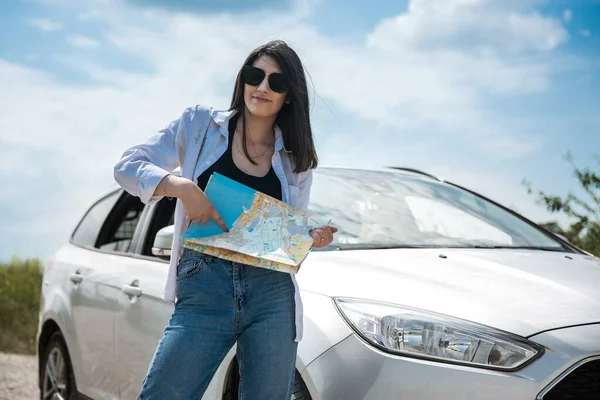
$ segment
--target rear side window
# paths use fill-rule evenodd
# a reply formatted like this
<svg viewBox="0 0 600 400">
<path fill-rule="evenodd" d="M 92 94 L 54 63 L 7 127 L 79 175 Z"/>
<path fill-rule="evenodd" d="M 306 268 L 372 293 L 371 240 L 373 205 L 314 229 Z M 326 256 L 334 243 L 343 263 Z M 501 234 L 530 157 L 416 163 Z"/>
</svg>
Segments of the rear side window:
<svg viewBox="0 0 600 400">
<path fill-rule="evenodd" d="M 96 245 L 100 250 L 125 252 L 129 251 L 144 208 L 143 204 L 139 198 L 124 192 L 122 196 L 106 219 L 98 237 L 96 241 Z"/>
<path fill-rule="evenodd" d="M 96 243 L 99 233 L 108 215 L 114 206 L 119 197 L 120 192 L 116 191 L 96 202 L 89 210 L 88 210 L 76 228 L 72 236 L 72 242 L 77 245 L 81 246 L 94 247 Z"/>
</svg>

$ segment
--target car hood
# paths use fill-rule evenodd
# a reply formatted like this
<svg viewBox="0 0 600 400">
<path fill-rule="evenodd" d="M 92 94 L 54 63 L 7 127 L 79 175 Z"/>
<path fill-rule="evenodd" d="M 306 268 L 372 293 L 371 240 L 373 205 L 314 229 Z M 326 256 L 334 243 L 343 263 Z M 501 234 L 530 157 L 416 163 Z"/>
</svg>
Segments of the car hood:
<svg viewBox="0 0 600 400">
<path fill-rule="evenodd" d="M 542 331 L 580 324 L 600 322 L 600 259 L 591 256 L 569 253 L 529 250 L 495 249 L 387 249 L 383 250 L 358 250 L 314 252 L 306 259 L 297 276 L 300 289 L 335 297 L 352 297 L 405 305 L 457 317 L 525 336 L 530 336 Z"/>
</svg>

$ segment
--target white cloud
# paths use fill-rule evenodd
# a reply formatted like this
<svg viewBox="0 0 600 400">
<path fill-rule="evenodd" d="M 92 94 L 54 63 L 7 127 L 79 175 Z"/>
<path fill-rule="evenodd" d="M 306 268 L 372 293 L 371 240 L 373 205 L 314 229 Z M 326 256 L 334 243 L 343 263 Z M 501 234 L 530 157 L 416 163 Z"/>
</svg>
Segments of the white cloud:
<svg viewBox="0 0 600 400">
<path fill-rule="evenodd" d="M 69 44 L 75 47 L 83 49 L 93 49 L 97 48 L 102 44 L 98 41 L 93 39 L 86 36 L 80 35 L 72 35 L 74 36 L 69 36 L 66 40 Z"/>
<path fill-rule="evenodd" d="M 568 34 L 558 21 L 530 10 L 517 12 L 512 8 L 507 7 L 511 2 L 471 0 L 412 0 L 409 5 L 408 13 L 398 15 L 381 22 L 368 39 L 368 45 L 396 53 L 402 53 L 406 48 L 430 51 L 440 51 L 457 50 L 470 52 L 479 55 L 496 55 L 517 54 L 528 51 L 545 51 L 554 49 L 568 38 Z"/>
<path fill-rule="evenodd" d="M 571 22 L 573 15 L 573 14 L 572 10 L 567 8 L 563 12 L 563 20 L 567 23 Z"/>
<path fill-rule="evenodd" d="M 246 16 L 165 14 L 158 11 L 142 12 L 116 0 L 102 0 L 76 12 L 104 29 L 96 34 L 103 42 L 79 35 L 67 39 L 72 46 L 109 50 L 138 60 L 147 72 L 125 71 L 110 63 L 108 56 L 102 64 L 81 51 L 76 58 L 59 55 L 57 59 L 70 68 L 89 77 L 93 84 L 78 85 L 57 80 L 50 74 L 0 60 L 0 87 L 12 96 L 0 97 L 0 148 L 11 149 L 0 158 L 0 177 L 10 187 L 19 188 L 0 198 L 1 218 L 18 215 L 21 208 L 27 210 L 18 226 L 10 227 L 17 235 L 0 243 L 34 243 L 46 255 L 61 243 L 91 200 L 112 185 L 112 167 L 126 147 L 139 142 L 177 116 L 186 107 L 197 102 L 227 108 L 236 72 L 249 50 L 275 36 L 284 38 L 300 53 L 314 81 L 318 97 L 314 107 L 316 139 L 323 163 L 363 166 L 392 165 L 413 165 L 426 168 L 478 153 L 488 160 L 520 159 L 532 155 L 544 145 L 527 124 L 507 120 L 485 104 L 490 96 L 517 96 L 546 91 L 555 64 L 549 54 L 568 37 L 558 22 L 531 11 L 532 1 L 434 0 L 412 0 L 408 12 L 381 22 L 363 43 L 346 43 L 325 37 L 302 16 L 291 13 L 270 16 L 266 25 Z M 518 180 L 513 186 L 484 186 L 491 197 L 524 202 Z M 330 104 L 353 119 L 326 125 L 333 117 L 322 102 Z M 478 180 L 465 174 L 465 185 Z M 460 153 L 451 154 L 446 150 L 452 146 Z M 509 179 L 496 172 L 499 181 Z"/>
<path fill-rule="evenodd" d="M 42 18 L 31 18 L 26 20 L 26 23 L 44 32 L 49 32 L 58 31 L 62 29 L 62 25 L 59 23 L 50 19 Z"/>
<path fill-rule="evenodd" d="M 590 37 L 591 35 L 591 34 L 590 30 L 586 29 L 581 29 L 580 31 L 580 35 L 584 37 Z"/>
</svg>

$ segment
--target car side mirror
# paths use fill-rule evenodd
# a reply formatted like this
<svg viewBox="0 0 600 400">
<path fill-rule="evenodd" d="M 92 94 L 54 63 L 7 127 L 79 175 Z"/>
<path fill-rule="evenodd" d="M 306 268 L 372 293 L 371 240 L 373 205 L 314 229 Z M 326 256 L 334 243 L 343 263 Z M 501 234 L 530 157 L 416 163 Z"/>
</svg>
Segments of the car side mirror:
<svg viewBox="0 0 600 400">
<path fill-rule="evenodd" d="M 174 235 L 174 225 L 169 225 L 159 230 L 156 235 L 154 239 L 152 250 L 152 254 L 155 256 L 166 259 L 169 259 L 171 255 L 173 235 Z"/>
</svg>

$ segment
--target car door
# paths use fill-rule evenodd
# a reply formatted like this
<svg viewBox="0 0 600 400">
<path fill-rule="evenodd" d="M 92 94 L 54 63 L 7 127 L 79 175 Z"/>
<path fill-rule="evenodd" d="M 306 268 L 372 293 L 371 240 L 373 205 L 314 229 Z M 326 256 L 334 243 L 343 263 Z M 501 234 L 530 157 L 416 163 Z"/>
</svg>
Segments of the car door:
<svg viewBox="0 0 600 400">
<path fill-rule="evenodd" d="M 119 275 L 121 291 L 117 298 L 115 312 L 115 341 L 116 373 L 122 399 L 136 399 L 141 387 L 142 382 L 163 332 L 173 310 L 173 305 L 161 299 L 169 267 L 168 258 L 160 258 L 153 256 L 151 250 L 154 236 L 159 229 L 171 223 L 175 202 L 164 199 L 149 208 L 137 233 L 136 248 L 129 257 L 122 257 L 117 261 L 120 271 Z"/>
<path fill-rule="evenodd" d="M 78 389 L 86 395 L 95 399 L 113 399 L 119 396 L 115 372 L 114 341 L 114 311 L 117 295 L 120 291 L 118 284 L 119 265 L 114 260 L 119 250 L 128 246 L 131 240 L 121 227 L 137 223 L 132 217 L 126 225 L 122 219 L 117 218 L 123 205 L 123 192 L 118 190 L 104 197 L 91 207 L 73 233 L 71 243 L 79 247 L 74 258 L 67 277 L 74 324 L 74 334 L 80 361 L 77 370 L 77 379 Z M 136 214 L 135 210 L 128 213 L 130 218 Z"/>
</svg>

